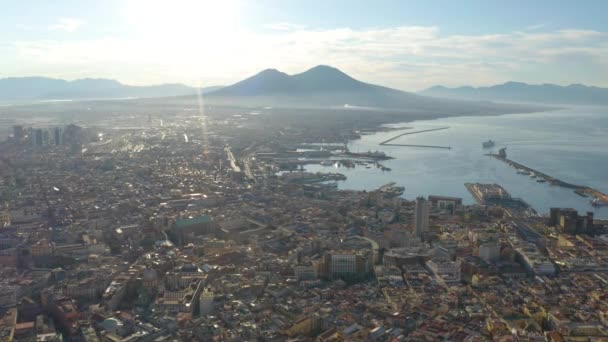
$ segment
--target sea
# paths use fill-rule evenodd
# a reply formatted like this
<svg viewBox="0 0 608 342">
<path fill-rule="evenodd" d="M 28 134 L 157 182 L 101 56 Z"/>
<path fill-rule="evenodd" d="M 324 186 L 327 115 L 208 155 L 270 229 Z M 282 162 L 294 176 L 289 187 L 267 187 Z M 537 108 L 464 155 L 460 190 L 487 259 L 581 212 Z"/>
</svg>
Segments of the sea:
<svg viewBox="0 0 608 342">
<path fill-rule="evenodd" d="M 384 171 L 374 166 L 349 168 L 338 166 L 307 165 L 305 170 L 313 172 L 338 172 L 347 176 L 347 180 L 338 182 L 340 189 L 372 190 L 392 181 L 406 188 L 403 198 L 412 199 L 418 196 L 439 195 L 461 197 L 466 205 L 476 203 L 463 184 L 470 182 L 501 184 L 514 197 L 522 198 L 541 214 L 547 214 L 551 207 L 575 208 L 581 212 L 593 211 L 597 218 L 608 219 L 608 207 L 592 207 L 589 198 L 581 197 L 569 189 L 537 182 L 535 178 L 517 173 L 516 169 L 499 160 L 486 155 L 491 152 L 496 154 L 500 148 L 506 148 L 508 158 L 566 182 L 592 187 L 608 194 L 608 107 L 572 107 L 547 112 L 493 116 L 466 116 L 417 121 L 387 125 L 398 130 L 377 132 L 349 142 L 348 147 L 351 152 L 382 151 L 395 159 L 380 162 L 392 171 Z M 397 144 L 424 145 L 451 147 L 447 149 L 423 147 L 387 146 L 378 144 L 402 133 L 433 129 L 442 127 L 450 127 L 446 129 L 401 136 L 390 143 Z M 492 139 L 496 146 L 488 149 L 482 148 L 482 142 Z"/>
</svg>

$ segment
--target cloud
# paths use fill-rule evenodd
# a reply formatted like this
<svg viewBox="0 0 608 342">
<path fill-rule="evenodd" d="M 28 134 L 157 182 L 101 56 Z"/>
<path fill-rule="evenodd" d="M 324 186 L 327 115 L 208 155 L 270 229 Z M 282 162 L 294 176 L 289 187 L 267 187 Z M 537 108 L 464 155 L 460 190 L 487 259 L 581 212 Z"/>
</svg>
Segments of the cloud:
<svg viewBox="0 0 608 342">
<path fill-rule="evenodd" d="M 279 22 L 281 23 L 273 23 L 265 25 L 264 24 L 264 28 L 271 30 L 281 31 L 285 31 L 302 30 L 306 28 L 306 26 L 297 24 L 284 22 Z"/>
<path fill-rule="evenodd" d="M 48 29 L 52 31 L 58 31 L 73 32 L 80 28 L 84 23 L 84 21 L 80 19 L 72 18 L 60 18 L 57 23 L 56 23 L 52 25 L 48 26 Z"/>
<path fill-rule="evenodd" d="M 570 29 L 566 30 L 510 32 L 499 34 L 465 35 L 443 34 L 438 26 L 406 26 L 359 29 L 344 28 L 317 30 L 285 25 L 278 26 L 287 29 L 256 32 L 246 30 L 204 34 L 199 31 L 185 32 L 176 39 L 160 39 L 156 36 L 132 38 L 109 34 L 105 37 L 87 40 L 61 41 L 53 40 L 16 42 L 12 47 L 13 52 L 23 64 L 39 70 L 55 70 L 51 76 L 62 77 L 58 70 L 72 73 L 79 72 L 81 77 L 90 76 L 116 78 L 128 83 L 184 82 L 197 85 L 201 79 L 204 85 L 228 84 L 267 68 L 276 68 L 289 73 L 301 72 L 317 64 L 333 65 L 361 80 L 407 90 L 416 90 L 437 84 L 452 86 L 467 84 L 485 85 L 513 80 L 535 83 L 585 83 L 608 87 L 608 33 L 590 30 Z"/>
</svg>

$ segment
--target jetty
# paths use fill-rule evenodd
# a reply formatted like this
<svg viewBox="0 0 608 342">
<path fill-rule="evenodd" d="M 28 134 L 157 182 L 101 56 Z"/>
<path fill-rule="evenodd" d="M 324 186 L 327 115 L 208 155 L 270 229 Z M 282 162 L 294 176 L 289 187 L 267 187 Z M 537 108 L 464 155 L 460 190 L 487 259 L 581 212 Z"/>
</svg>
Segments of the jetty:
<svg viewBox="0 0 608 342">
<path fill-rule="evenodd" d="M 491 153 L 487 155 L 504 162 L 513 167 L 519 170 L 522 170 L 535 175 L 538 179 L 542 179 L 553 185 L 571 189 L 578 195 L 582 197 L 590 197 L 604 201 L 608 201 L 608 195 L 596 189 L 586 186 L 566 182 L 540 171 L 507 158 L 504 152 L 500 154 L 495 154 Z"/>
<path fill-rule="evenodd" d="M 450 127 L 439 127 L 441 128 L 436 128 L 417 131 L 412 132 L 408 132 L 402 133 L 384 141 L 380 142 L 379 145 L 386 146 L 394 146 L 415 147 L 434 148 L 445 149 L 451 149 L 451 147 L 447 146 L 425 145 L 406 144 L 402 144 L 390 143 L 399 138 L 404 136 L 435 131 L 444 130 Z"/>
<path fill-rule="evenodd" d="M 445 146 L 427 145 L 423 145 L 405 144 L 384 144 L 384 146 L 393 146 L 412 147 L 433 148 L 440 149 L 451 149 L 451 147 L 449 146 Z"/>
</svg>

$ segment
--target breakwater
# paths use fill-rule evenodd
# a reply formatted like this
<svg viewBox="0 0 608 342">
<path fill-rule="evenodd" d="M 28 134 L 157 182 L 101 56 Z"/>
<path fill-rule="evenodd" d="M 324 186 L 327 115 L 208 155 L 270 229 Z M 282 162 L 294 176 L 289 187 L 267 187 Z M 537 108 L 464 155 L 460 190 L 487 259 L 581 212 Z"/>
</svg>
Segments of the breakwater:
<svg viewBox="0 0 608 342">
<path fill-rule="evenodd" d="M 417 134 L 429 132 L 443 130 L 450 128 L 448 127 L 441 127 L 439 128 L 429 129 L 411 132 L 402 133 L 384 141 L 380 142 L 379 145 L 388 146 L 392 146 L 415 147 L 433 148 L 446 149 L 451 149 L 451 147 L 447 146 L 426 145 L 408 144 L 404 144 L 390 143 L 393 141 L 403 136 Z"/>
</svg>

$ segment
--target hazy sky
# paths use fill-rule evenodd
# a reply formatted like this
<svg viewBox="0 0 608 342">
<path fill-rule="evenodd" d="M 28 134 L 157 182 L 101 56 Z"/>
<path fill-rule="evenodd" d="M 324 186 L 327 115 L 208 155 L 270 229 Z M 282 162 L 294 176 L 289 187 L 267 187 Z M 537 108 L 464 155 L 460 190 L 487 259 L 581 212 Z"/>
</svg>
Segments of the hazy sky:
<svg viewBox="0 0 608 342">
<path fill-rule="evenodd" d="M 433 85 L 488 85 L 512 80 L 533 83 L 584 84 L 608 86 L 608 1 L 524 0 L 435 1 L 277 0 L 170 0 L 0 0 L 0 77 L 37 75 L 71 79 L 87 77 L 113 78 L 129 84 L 145 84 L 175 82 L 206 86 L 232 83 L 266 68 L 274 68 L 290 73 L 297 73 L 319 64 L 332 65 L 361 80 L 407 90 L 418 90 Z"/>
</svg>

